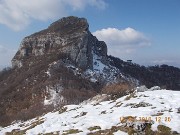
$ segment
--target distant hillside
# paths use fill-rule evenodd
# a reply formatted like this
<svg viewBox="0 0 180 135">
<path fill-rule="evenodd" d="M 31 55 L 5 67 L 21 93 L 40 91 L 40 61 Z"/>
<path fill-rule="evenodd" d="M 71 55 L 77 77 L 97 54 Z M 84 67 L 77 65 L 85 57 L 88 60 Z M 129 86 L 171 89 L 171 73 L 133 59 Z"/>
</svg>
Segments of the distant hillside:
<svg viewBox="0 0 180 135">
<path fill-rule="evenodd" d="M 170 89 L 175 90 L 180 90 L 180 68 L 175 67 L 166 65 L 161 65 L 145 67 L 146 66 L 141 66 L 135 63 L 127 62 L 124 61 L 118 58 L 112 56 L 108 56 L 111 60 L 110 64 L 116 67 L 122 72 L 135 78 L 140 81 L 140 84 L 143 84 L 147 86 L 147 87 L 151 87 L 156 85 L 161 87 L 162 88 Z"/>
</svg>

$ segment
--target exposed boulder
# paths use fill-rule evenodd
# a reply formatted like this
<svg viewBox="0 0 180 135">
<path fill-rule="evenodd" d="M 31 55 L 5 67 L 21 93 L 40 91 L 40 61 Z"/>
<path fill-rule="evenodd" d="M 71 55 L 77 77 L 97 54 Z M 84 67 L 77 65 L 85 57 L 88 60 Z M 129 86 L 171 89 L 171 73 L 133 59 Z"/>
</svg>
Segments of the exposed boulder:
<svg viewBox="0 0 180 135">
<path fill-rule="evenodd" d="M 141 92 L 148 91 L 148 88 L 144 85 L 136 88 L 137 92 Z"/>
<path fill-rule="evenodd" d="M 153 86 L 155 87 L 152 87 L 148 90 L 151 91 L 160 90 L 162 89 L 158 86 Z"/>
</svg>

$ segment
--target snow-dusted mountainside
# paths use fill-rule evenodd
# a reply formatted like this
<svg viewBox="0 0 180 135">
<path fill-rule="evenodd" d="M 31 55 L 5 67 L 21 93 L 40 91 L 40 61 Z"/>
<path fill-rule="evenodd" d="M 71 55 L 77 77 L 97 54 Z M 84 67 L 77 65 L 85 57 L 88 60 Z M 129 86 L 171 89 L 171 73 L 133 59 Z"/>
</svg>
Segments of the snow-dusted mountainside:
<svg viewBox="0 0 180 135">
<path fill-rule="evenodd" d="M 121 125 L 116 125 L 122 115 L 135 115 L 134 113 L 143 109 L 147 110 L 141 115 L 163 115 L 167 112 L 155 114 L 150 114 L 149 111 L 157 111 L 155 107 L 161 98 L 156 101 L 145 96 L 143 97 L 133 94 L 132 99 L 123 101 L 126 95 L 133 92 L 136 87 L 140 85 L 146 85 L 148 88 L 157 85 L 163 88 L 173 89 L 178 88 L 179 90 L 180 70 L 178 69 L 165 66 L 156 69 L 150 67 L 148 71 L 144 68 L 140 68 L 134 64 L 122 61 L 118 59 L 108 56 L 107 51 L 107 44 L 103 41 L 99 41 L 96 37 L 92 35 L 89 29 L 89 25 L 86 19 L 72 16 L 68 17 L 65 17 L 53 23 L 47 28 L 24 38 L 21 43 L 19 48 L 12 60 L 12 68 L 0 72 L 0 126 L 5 127 L 9 125 L 14 121 L 26 121 L 46 113 L 41 119 L 41 117 L 20 125 L 15 124 L 17 129 L 21 129 L 23 135 L 26 131 L 30 134 L 36 134 L 36 132 L 51 132 L 48 128 L 62 132 L 65 130 L 73 130 L 70 132 L 76 132 L 82 130 L 82 134 L 90 133 L 95 128 L 101 128 L 100 132 L 110 132 L 110 128 L 114 131 L 121 132 L 116 129 L 120 128 L 125 132 L 131 129 L 124 128 L 122 129 Z M 118 100 L 102 102 L 98 104 L 93 103 L 94 101 L 84 104 L 78 105 L 78 104 L 95 96 L 101 94 L 108 94 L 109 96 L 96 97 L 97 100 L 104 101 L 101 99 L 116 99 Z M 48 113 L 57 110 L 63 106 L 67 107 L 64 113 L 58 115 L 58 112 Z M 133 99 L 140 104 L 128 104 L 129 101 L 133 101 Z M 148 121 L 150 123 L 142 123 L 141 128 L 142 128 L 152 123 Z M 140 91 L 144 91 L 145 87 L 137 90 Z M 5 128 L 2 129 L 1 133 L 4 133 Z M 148 103 L 142 98 L 147 98 Z M 99 127 L 93 127 L 95 123 Z M 53 129 L 51 126 L 51 122 L 53 122 Z M 137 125 L 132 123 L 131 127 Z M 13 130 L 13 132 L 19 132 L 18 130 Z M 127 111 L 130 107 L 132 111 Z M 170 87 L 166 87 L 168 83 Z M 166 104 L 170 104 L 168 100 Z M 143 108 L 138 106 L 146 106 Z M 169 112 L 173 111 L 169 108 Z M 117 99 L 117 98 L 122 97 L 124 98 Z M 123 122 L 126 121 L 127 117 Z M 156 71 L 154 75 L 154 70 Z M 158 108 L 162 106 L 157 106 Z"/>
<path fill-rule="evenodd" d="M 180 133 L 180 92 L 162 89 L 159 89 L 159 87 L 155 87 L 148 89 L 144 87 L 139 87 L 141 88 L 137 88 L 135 92 L 123 97 L 113 100 L 108 100 L 108 95 L 99 95 L 93 98 L 83 102 L 78 105 L 67 105 L 63 107 L 58 111 L 54 112 L 50 112 L 39 117 L 30 120 L 25 122 L 15 122 L 11 125 L 7 127 L 0 129 L 0 134 L 3 135 L 6 133 L 8 134 L 26 134 L 30 135 L 45 134 L 59 134 L 64 135 L 68 134 L 85 135 L 98 135 L 102 134 L 115 135 L 124 135 L 136 133 L 138 134 L 153 135 L 167 135 L 176 134 Z"/>
<path fill-rule="evenodd" d="M 5 126 L 16 120 L 26 120 L 61 107 L 62 105 L 73 104 L 77 104 L 94 96 L 99 93 L 101 93 L 104 87 L 111 84 L 118 83 L 118 84 L 127 82 L 127 85 L 135 85 L 139 82 L 137 80 L 129 76 L 128 77 L 121 73 L 119 69 L 114 66 L 110 65 L 110 59 L 108 59 L 107 50 L 107 44 L 103 41 L 99 41 L 96 37 L 92 35 L 89 29 L 89 25 L 86 19 L 72 16 L 65 17 L 53 23 L 46 29 L 28 36 L 23 39 L 17 52 L 12 60 L 12 68 L 4 75 L 0 75 L 0 126 Z"/>
</svg>

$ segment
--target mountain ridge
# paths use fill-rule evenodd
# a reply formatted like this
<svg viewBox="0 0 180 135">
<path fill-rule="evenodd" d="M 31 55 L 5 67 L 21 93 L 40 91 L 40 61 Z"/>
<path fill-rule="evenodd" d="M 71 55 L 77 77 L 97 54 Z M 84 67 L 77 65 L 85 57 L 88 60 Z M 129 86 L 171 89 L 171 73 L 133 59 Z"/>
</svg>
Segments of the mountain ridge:
<svg viewBox="0 0 180 135">
<path fill-rule="evenodd" d="M 6 125 L 15 120 L 20 119 L 26 120 L 46 112 L 51 111 L 66 104 L 77 104 L 99 93 L 108 85 L 116 83 L 128 85 L 124 88 L 131 87 L 131 83 L 136 83 L 137 80 L 123 75 L 120 72 L 116 67 L 110 65 L 107 53 L 107 47 L 104 41 L 98 41 L 98 39 L 91 34 L 88 28 L 89 26 L 86 19 L 71 16 L 60 19 L 52 24 L 46 29 L 26 37 L 22 41 L 19 49 L 12 60 L 12 65 L 13 67 L 5 77 L 0 82 L 1 87 L 0 90 L 0 111 L 0 124 Z M 125 91 L 121 94 L 127 93 Z"/>
<path fill-rule="evenodd" d="M 12 60 L 13 69 L 8 69 L 1 73 L 0 74 L 0 125 L 4 126 L 8 125 L 15 120 L 27 120 L 47 112 L 54 110 L 56 110 L 61 107 L 68 104 L 78 104 L 98 94 L 109 94 L 112 99 L 118 98 L 133 92 L 135 87 L 144 84 L 150 80 L 143 81 L 147 77 L 142 74 L 142 78 L 138 78 L 142 68 L 138 68 L 134 65 L 120 60 L 119 61 L 107 55 L 107 46 L 104 41 L 100 41 L 94 36 L 93 36 L 89 30 L 89 25 L 86 19 L 70 16 L 61 19 L 53 23 L 46 29 L 26 37 L 22 41 L 19 49 Z M 178 83 L 178 76 L 180 70 L 176 70 Z M 157 84 L 151 80 L 152 85 Z M 137 70 L 132 70 L 134 66 Z"/>
</svg>

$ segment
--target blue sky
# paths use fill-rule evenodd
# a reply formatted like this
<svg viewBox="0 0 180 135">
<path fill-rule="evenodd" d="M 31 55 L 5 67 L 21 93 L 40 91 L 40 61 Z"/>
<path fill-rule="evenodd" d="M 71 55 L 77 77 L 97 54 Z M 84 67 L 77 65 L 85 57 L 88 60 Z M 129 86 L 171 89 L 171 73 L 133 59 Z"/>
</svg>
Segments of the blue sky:
<svg viewBox="0 0 180 135">
<path fill-rule="evenodd" d="M 104 40 L 108 46 L 108 53 L 124 60 L 132 59 L 135 62 L 142 65 L 146 65 L 167 64 L 180 67 L 180 7 L 180 0 L 37 0 L 0 0 L 0 68 L 10 65 L 10 61 L 19 47 L 21 40 L 26 36 L 38 31 L 46 28 L 53 22 L 62 17 L 70 15 L 87 18 L 90 26 L 90 31 L 100 40 Z"/>
</svg>

